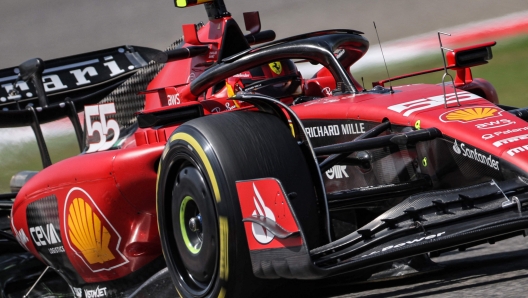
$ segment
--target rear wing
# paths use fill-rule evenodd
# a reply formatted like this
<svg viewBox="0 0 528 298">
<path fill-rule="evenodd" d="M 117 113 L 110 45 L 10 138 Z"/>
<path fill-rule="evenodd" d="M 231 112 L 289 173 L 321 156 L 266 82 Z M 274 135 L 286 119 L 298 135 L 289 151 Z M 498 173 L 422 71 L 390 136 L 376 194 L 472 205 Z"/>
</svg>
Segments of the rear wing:
<svg viewBox="0 0 528 298">
<path fill-rule="evenodd" d="M 75 130 L 80 150 L 83 150 L 83 132 L 77 113 L 84 110 L 84 106 L 97 103 L 119 86 L 139 69 L 144 67 L 161 51 L 144 47 L 132 46 L 122 46 L 56 59 L 45 61 L 41 75 L 42 85 L 36 87 L 33 80 L 24 81 L 19 74 L 27 62 L 18 67 L 13 67 L 0 70 L 0 128 L 13 127 L 31 126 L 34 131 L 42 160 L 43 168 L 52 165 L 40 127 L 41 124 L 69 117 Z M 38 93 L 39 87 L 44 90 L 45 96 L 39 98 Z M 42 63 L 41 59 L 35 59 L 36 64 Z"/>
<path fill-rule="evenodd" d="M 32 105 L 38 112 L 38 118 L 41 123 L 53 121 L 68 116 L 64 113 L 59 113 L 52 107 L 64 104 L 66 98 L 70 98 L 74 102 L 77 109 L 81 110 L 88 99 L 87 105 L 101 99 L 118 85 L 132 75 L 139 69 L 147 65 L 154 55 L 161 51 L 142 47 L 132 46 L 121 46 L 102 50 L 45 61 L 45 66 L 42 76 L 44 90 L 47 96 L 49 109 L 40 104 L 37 95 L 35 85 L 31 82 L 24 82 L 18 77 L 19 67 L 13 67 L 0 70 L 0 127 L 11 127 L 26 126 L 30 124 L 27 117 L 19 118 L 27 113 L 19 113 Z"/>
</svg>

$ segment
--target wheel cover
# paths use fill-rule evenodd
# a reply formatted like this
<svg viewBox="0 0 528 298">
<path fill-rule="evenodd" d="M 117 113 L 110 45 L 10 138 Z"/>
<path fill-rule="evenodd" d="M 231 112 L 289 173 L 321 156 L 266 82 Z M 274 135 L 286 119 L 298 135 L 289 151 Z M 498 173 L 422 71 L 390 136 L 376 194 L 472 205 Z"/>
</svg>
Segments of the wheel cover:
<svg viewBox="0 0 528 298">
<path fill-rule="evenodd" d="M 195 254 L 199 253 L 203 243 L 203 235 L 202 231 L 197 232 L 191 230 L 190 226 L 189 221 L 197 216 L 200 216 L 199 210 L 194 200 L 191 196 L 186 196 L 183 200 L 180 207 L 180 226 L 183 240 L 185 243 L 187 248 L 191 253 Z"/>
<path fill-rule="evenodd" d="M 202 297 L 211 289 L 217 276 L 219 258 L 218 229 L 217 217 L 211 192 L 202 172 L 194 162 L 190 165 L 188 160 L 183 162 L 177 175 L 176 181 L 173 189 L 171 214 L 173 229 L 173 241 L 170 250 L 173 251 L 174 261 L 173 265 L 176 269 L 181 283 L 193 296 Z M 196 225 L 192 226 L 193 220 Z"/>
</svg>

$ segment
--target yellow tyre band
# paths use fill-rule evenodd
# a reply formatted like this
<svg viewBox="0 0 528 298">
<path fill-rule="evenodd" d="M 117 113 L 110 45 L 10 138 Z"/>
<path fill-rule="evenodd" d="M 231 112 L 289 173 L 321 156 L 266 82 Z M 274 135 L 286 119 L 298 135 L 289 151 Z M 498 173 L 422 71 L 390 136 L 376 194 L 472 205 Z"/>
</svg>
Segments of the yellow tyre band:
<svg viewBox="0 0 528 298">
<path fill-rule="evenodd" d="M 228 259 L 228 237 L 229 231 L 228 218 L 220 216 L 219 219 L 220 241 L 220 279 L 227 281 L 229 272 Z"/>
<path fill-rule="evenodd" d="M 221 199 L 217 182 L 213 171 L 210 163 L 204 151 L 197 141 L 193 137 L 186 133 L 180 132 L 170 137 L 170 141 L 171 143 L 178 140 L 182 140 L 186 142 L 197 152 L 201 159 L 205 167 L 213 188 L 214 193 L 216 202 L 219 203 L 221 202 Z"/>
<path fill-rule="evenodd" d="M 217 182 L 210 163 L 203 149 L 198 142 L 190 135 L 186 133 L 180 132 L 170 137 L 170 143 L 179 140 L 187 142 L 199 155 L 205 167 L 210 179 L 215 195 L 216 202 L 220 204 L 221 199 Z M 227 281 L 229 272 L 228 261 L 228 236 L 229 230 L 228 221 L 226 217 L 219 217 L 220 245 L 220 279 Z M 220 294 L 225 295 L 225 291 L 223 288 Z"/>
<path fill-rule="evenodd" d="M 160 175 L 161 169 L 161 162 L 160 160 L 157 173 L 156 186 L 156 214 L 158 214 L 158 188 Z M 159 230 L 159 222 L 158 224 L 158 232 Z"/>
</svg>

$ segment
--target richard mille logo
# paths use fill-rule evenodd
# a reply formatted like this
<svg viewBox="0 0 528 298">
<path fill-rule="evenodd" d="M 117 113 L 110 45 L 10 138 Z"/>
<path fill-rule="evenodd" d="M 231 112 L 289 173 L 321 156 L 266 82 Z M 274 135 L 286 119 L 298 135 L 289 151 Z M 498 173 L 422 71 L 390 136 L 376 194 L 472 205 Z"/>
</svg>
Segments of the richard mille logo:
<svg viewBox="0 0 528 298">
<path fill-rule="evenodd" d="M 251 214 L 254 216 L 263 216 L 275 221 L 275 216 L 271 210 L 271 209 L 266 206 L 254 183 L 253 186 L 255 196 L 253 198 L 256 210 Z M 268 244 L 274 239 L 274 235 L 266 229 L 260 225 L 252 222 L 252 231 L 253 235 L 258 242 L 262 244 Z"/>
</svg>

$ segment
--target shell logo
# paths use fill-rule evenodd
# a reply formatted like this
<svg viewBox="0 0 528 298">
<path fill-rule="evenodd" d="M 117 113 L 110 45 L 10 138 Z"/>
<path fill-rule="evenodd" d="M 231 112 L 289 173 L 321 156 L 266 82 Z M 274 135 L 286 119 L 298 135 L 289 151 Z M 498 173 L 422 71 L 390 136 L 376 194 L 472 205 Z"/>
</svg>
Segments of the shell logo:
<svg viewBox="0 0 528 298">
<path fill-rule="evenodd" d="M 90 264 L 101 263 L 111 260 L 116 258 L 109 249 L 109 244 L 111 239 L 111 235 L 105 226 L 101 224 L 100 218 L 93 212 L 91 207 L 81 198 L 75 198 L 70 205 L 68 217 L 68 235 L 75 247 L 76 247 L 80 250 L 84 257 Z"/>
<path fill-rule="evenodd" d="M 470 108 L 464 108 L 451 111 L 445 113 L 440 116 L 440 120 L 444 122 L 456 121 L 464 123 L 473 121 L 478 120 L 500 116 L 502 112 L 502 110 L 498 108 L 494 107 L 474 107 Z"/>
<path fill-rule="evenodd" d="M 87 192 L 80 188 L 75 187 L 70 190 L 67 196 L 64 207 L 65 228 L 66 240 L 72 250 L 92 272 L 107 271 L 123 265 L 129 262 L 123 254 L 119 250 L 119 246 L 121 242 L 121 237 L 116 230 L 102 213 Z"/>
</svg>

